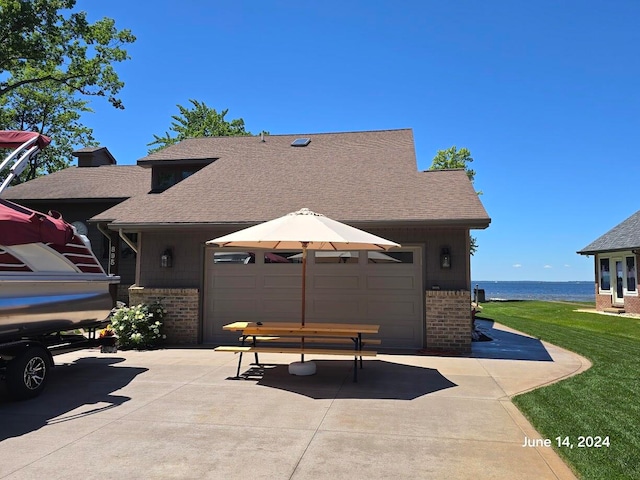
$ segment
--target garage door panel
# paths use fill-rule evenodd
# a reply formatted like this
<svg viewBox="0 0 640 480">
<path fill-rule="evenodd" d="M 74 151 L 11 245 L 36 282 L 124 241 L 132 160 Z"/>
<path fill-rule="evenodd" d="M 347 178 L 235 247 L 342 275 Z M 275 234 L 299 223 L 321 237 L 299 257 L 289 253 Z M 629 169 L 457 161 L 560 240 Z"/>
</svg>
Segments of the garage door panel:
<svg viewBox="0 0 640 480">
<path fill-rule="evenodd" d="M 367 302 L 366 307 L 366 312 L 369 317 L 409 317 L 414 318 L 417 313 L 417 308 L 415 300 L 411 298 L 404 300 L 399 300 L 394 297 L 385 300 L 382 298 Z"/>
<path fill-rule="evenodd" d="M 409 346 L 415 346 L 415 339 L 421 335 L 414 326 L 411 325 L 395 324 L 388 322 L 381 326 L 379 334 L 383 339 L 381 346 L 385 348 L 406 348 Z"/>
<path fill-rule="evenodd" d="M 350 318 L 354 318 L 361 317 L 362 307 L 357 299 L 346 297 L 324 296 L 314 298 L 306 304 L 312 307 L 308 313 L 309 318 L 318 319 L 334 319 L 338 318 L 346 321 Z"/>
<path fill-rule="evenodd" d="M 255 275 L 229 275 L 225 276 L 220 275 L 214 276 L 213 283 L 213 287 L 218 290 L 223 289 L 229 290 L 246 289 L 252 289 L 256 287 L 257 279 Z"/>
<path fill-rule="evenodd" d="M 284 298 L 280 299 L 274 298 L 269 298 L 262 301 L 260 310 L 264 313 L 273 313 L 285 315 L 296 315 L 299 317 L 301 314 L 301 300 L 298 298 L 294 299 L 290 298 Z"/>
<path fill-rule="evenodd" d="M 386 275 L 371 275 L 367 277 L 367 289 L 400 290 L 414 290 L 416 287 L 416 280 L 415 275 L 392 276 Z"/>
<path fill-rule="evenodd" d="M 312 288 L 317 290 L 334 289 L 341 289 L 339 290 L 347 289 L 358 290 L 361 286 L 361 278 L 357 275 L 340 276 L 334 275 L 313 275 L 312 280 Z"/>
<path fill-rule="evenodd" d="M 256 310 L 258 303 L 257 298 L 247 298 L 243 295 L 241 296 L 235 295 L 223 298 L 218 298 L 213 304 L 213 311 L 214 315 L 230 315 L 240 314 L 247 315 L 249 314 L 253 316 Z"/>
<path fill-rule="evenodd" d="M 286 289 L 296 289 L 301 290 L 301 273 L 295 275 L 287 275 L 267 274 L 263 276 L 262 284 L 265 289 L 281 288 Z"/>
</svg>

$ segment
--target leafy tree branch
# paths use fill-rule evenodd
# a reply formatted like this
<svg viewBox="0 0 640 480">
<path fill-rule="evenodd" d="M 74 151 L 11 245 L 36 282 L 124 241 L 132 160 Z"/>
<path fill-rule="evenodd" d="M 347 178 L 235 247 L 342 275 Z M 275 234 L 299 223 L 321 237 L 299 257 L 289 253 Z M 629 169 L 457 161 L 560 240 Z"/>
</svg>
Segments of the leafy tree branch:
<svg viewBox="0 0 640 480">
<path fill-rule="evenodd" d="M 213 108 L 208 107 L 205 103 L 190 99 L 191 108 L 177 105 L 181 114 L 172 116 L 173 121 L 170 128 L 171 133 L 167 132 L 162 136 L 154 135 L 154 140 L 146 145 L 157 147 L 149 149 L 149 154 L 189 138 L 221 136 L 248 136 L 253 134 L 245 129 L 244 119 L 240 118 L 229 121 L 225 119 L 229 109 L 218 112 Z"/>
<path fill-rule="evenodd" d="M 448 149 L 437 151 L 436 155 L 433 159 L 432 164 L 429 170 L 450 169 L 464 169 L 470 181 L 473 183 L 475 179 L 476 170 L 471 169 L 469 165 L 473 160 L 470 151 L 466 148 L 459 149 L 459 151 L 455 145 Z M 470 251 L 471 255 L 474 255 L 478 247 L 476 237 L 470 236 Z M 481 195 L 482 191 L 478 191 L 477 194 Z"/>
<path fill-rule="evenodd" d="M 106 17 L 92 23 L 88 21 L 86 11 L 73 11 L 77 0 L 0 0 L 0 129 L 35 131 L 52 137 L 52 143 L 37 156 L 14 183 L 20 183 L 69 166 L 72 158 L 71 153 L 79 146 L 97 146 L 92 130 L 81 122 L 81 114 L 91 112 L 88 101 L 91 97 L 105 97 L 116 109 L 124 108 L 118 94 L 124 85 L 113 66 L 130 58 L 125 48 L 137 39 L 128 29 L 118 30 L 114 20 Z"/>
</svg>

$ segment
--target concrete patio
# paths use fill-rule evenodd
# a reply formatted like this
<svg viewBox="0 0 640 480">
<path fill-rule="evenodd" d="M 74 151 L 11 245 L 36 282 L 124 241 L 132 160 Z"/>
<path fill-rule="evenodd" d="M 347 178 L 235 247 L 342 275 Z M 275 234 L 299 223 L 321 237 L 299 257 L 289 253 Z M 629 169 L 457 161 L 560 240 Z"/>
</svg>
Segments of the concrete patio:
<svg viewBox="0 0 640 480">
<path fill-rule="evenodd" d="M 287 364 L 297 356 L 261 355 L 264 369 L 243 363 L 248 379 L 232 380 L 238 363 L 235 354 L 214 352 L 208 348 L 170 349 L 142 352 L 130 351 L 107 354 L 92 350 L 58 356 L 50 384 L 41 398 L 19 403 L 8 402 L 6 392 L 0 388 L 0 479 L 95 479 L 113 478 L 247 479 L 402 478 L 571 479 L 575 477 L 550 447 L 521 447 L 525 438 L 541 438 L 510 401 L 510 396 L 579 373 L 590 366 L 583 357 L 490 323 L 481 326 L 495 341 L 475 343 L 472 358 L 385 354 L 366 361 L 357 383 L 352 383 L 353 360 L 318 356 L 318 374 L 309 378 L 288 375 Z"/>
</svg>

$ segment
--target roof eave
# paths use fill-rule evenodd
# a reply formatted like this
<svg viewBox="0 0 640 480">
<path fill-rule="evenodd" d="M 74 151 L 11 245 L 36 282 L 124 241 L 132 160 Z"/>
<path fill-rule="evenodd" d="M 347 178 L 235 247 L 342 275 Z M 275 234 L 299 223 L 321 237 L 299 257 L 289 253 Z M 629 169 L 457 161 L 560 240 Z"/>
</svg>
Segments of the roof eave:
<svg viewBox="0 0 640 480">
<path fill-rule="evenodd" d="M 198 228 L 227 227 L 237 227 L 241 228 L 262 223 L 267 220 L 222 222 L 120 222 L 116 219 L 94 218 L 87 220 L 92 223 L 108 223 L 109 228 L 115 230 L 121 229 L 132 230 L 148 230 L 180 228 Z M 361 226 L 378 227 L 409 226 L 452 227 L 474 229 L 487 229 L 492 219 L 452 219 L 449 220 L 340 220 L 344 223 Z"/>
<path fill-rule="evenodd" d="M 54 197 L 50 198 L 33 198 L 1 197 L 14 202 L 23 202 L 46 203 L 50 202 L 63 203 L 76 203 L 80 202 L 85 203 L 110 202 L 121 202 L 132 197 L 129 196 L 119 196 L 117 197 L 80 197 L 68 198 L 70 197 L 58 198 Z"/>
<path fill-rule="evenodd" d="M 631 251 L 636 253 L 636 254 L 640 253 L 640 245 L 635 247 L 629 246 L 630 247 L 611 248 L 607 249 L 587 250 L 581 250 L 576 252 L 577 254 L 584 255 L 593 255 L 608 252 L 614 253 L 617 252 Z"/>
<path fill-rule="evenodd" d="M 205 166 L 214 162 L 220 158 L 218 157 L 209 157 L 205 158 L 192 158 L 170 159 L 141 159 L 137 161 L 137 165 L 144 168 L 147 168 L 155 166 L 169 166 L 167 165 L 176 166 L 190 165 L 188 166 L 199 165 Z"/>
</svg>

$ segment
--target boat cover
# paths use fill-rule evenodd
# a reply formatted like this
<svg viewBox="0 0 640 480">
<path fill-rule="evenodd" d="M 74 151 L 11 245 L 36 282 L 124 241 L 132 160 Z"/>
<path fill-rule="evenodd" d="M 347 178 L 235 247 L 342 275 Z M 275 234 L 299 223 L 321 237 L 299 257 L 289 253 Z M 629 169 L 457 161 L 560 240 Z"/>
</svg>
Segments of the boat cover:
<svg viewBox="0 0 640 480">
<path fill-rule="evenodd" d="M 42 242 L 57 245 L 64 245 L 72 241 L 74 234 L 73 228 L 63 220 L 61 215 L 57 212 L 51 212 L 44 214 L 0 198 L 0 245 L 8 246 Z"/>
<path fill-rule="evenodd" d="M 51 138 L 35 132 L 13 131 L 0 131 L 0 148 L 10 149 L 14 149 L 19 147 L 26 142 L 33 138 L 38 138 L 36 143 L 40 149 L 44 148 L 51 142 Z"/>
</svg>

